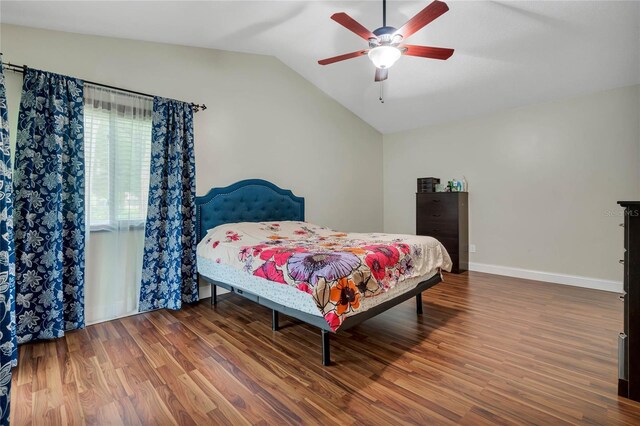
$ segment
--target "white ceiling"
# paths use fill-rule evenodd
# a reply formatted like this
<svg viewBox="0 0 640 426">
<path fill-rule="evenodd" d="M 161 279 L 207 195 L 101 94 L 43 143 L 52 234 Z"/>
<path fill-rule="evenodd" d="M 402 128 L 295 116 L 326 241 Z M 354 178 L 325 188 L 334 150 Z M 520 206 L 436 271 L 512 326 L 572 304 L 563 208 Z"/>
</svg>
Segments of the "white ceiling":
<svg viewBox="0 0 640 426">
<path fill-rule="evenodd" d="M 81 33 L 273 55 L 282 61 L 381 132 L 387 133 L 484 114 L 492 111 L 573 96 L 605 89 L 640 83 L 640 2 L 558 1 L 447 1 L 451 10 L 411 37 L 409 43 L 453 48 L 457 51 L 447 62 L 403 56 L 391 70 L 389 79 L 385 84 L 385 104 L 378 102 L 379 84 L 373 82 L 374 69 L 368 58 L 362 57 L 326 66 L 317 65 L 317 60 L 367 47 L 366 42 L 330 19 L 334 12 L 346 12 L 371 30 L 381 26 L 381 1 L 217 1 L 187 2 L 169 1 L 117 2 L 5 1 L 0 2 L 0 22 Z M 429 3 L 425 1 L 388 1 L 387 24 L 398 27 Z"/>
</svg>

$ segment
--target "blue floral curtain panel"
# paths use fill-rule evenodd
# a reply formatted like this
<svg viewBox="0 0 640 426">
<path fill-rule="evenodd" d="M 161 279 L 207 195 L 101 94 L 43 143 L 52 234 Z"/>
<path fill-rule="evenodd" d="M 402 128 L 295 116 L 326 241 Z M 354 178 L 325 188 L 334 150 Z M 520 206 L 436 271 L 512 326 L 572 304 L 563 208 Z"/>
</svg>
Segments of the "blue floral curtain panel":
<svg viewBox="0 0 640 426">
<path fill-rule="evenodd" d="M 17 364 L 17 346 L 15 330 L 15 272 L 13 238 L 12 174 L 10 150 L 8 117 L 4 77 L 2 66 L 2 57 L 0 54 L 0 424 L 8 424 L 9 418 L 11 377 L 11 368 Z"/>
<path fill-rule="evenodd" d="M 14 183 L 15 199 L 16 309 L 18 343 L 61 337 L 65 331 L 84 327 L 85 189 L 84 185 L 83 82 L 73 78 L 27 68 L 24 76 L 22 96 L 18 120 Z"/>
<path fill-rule="evenodd" d="M 198 301 L 198 288 L 196 264 L 195 203 L 195 169 L 193 123 L 193 107 L 187 103 L 154 97 L 149 200 L 145 233 L 145 244 L 139 310 L 142 312 L 161 308 L 180 309 L 183 303 Z"/>
</svg>

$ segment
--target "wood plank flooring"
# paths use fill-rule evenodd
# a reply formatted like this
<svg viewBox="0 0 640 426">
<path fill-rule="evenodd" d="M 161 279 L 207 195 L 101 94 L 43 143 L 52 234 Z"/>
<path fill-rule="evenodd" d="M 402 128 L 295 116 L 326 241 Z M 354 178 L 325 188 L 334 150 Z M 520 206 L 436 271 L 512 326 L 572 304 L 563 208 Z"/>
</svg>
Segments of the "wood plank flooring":
<svg viewBox="0 0 640 426">
<path fill-rule="evenodd" d="M 471 272 L 460 275 L 446 275 L 446 281 L 423 293 L 424 315 L 417 317 L 413 299 L 332 339 L 332 367 L 321 367 L 320 331 L 281 316 L 282 331 L 271 332 L 271 311 L 231 294 L 211 309 L 207 300 L 179 311 L 158 311 L 91 326 L 54 341 L 20 346 L 19 365 L 13 372 L 11 416 L 13 425 L 44 424 L 138 425 L 143 424 L 468 424 L 640 424 L 640 404 L 617 397 L 616 337 L 622 326 L 622 305 L 615 294 Z"/>
</svg>

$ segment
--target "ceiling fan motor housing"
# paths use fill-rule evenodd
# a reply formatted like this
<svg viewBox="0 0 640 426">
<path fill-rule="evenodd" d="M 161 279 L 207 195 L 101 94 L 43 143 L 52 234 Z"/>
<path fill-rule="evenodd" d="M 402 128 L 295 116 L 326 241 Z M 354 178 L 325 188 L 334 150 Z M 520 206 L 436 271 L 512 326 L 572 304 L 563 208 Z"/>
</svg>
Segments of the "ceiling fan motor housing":
<svg viewBox="0 0 640 426">
<path fill-rule="evenodd" d="M 396 28 L 389 26 L 385 26 L 377 29 L 372 32 L 377 38 L 370 38 L 369 41 L 370 47 L 373 47 L 381 45 L 388 45 L 400 43 L 402 36 L 398 34 L 396 34 L 397 30 Z"/>
<path fill-rule="evenodd" d="M 396 28 L 389 26 L 385 26 L 377 29 L 373 31 L 373 34 L 379 37 L 386 35 L 392 36 L 397 30 Z"/>
<path fill-rule="evenodd" d="M 377 38 L 370 38 L 369 43 L 370 49 L 379 46 L 390 45 L 397 46 L 401 42 L 403 37 L 399 34 L 396 33 L 397 29 L 393 27 L 387 26 L 376 29 L 373 33 Z"/>
</svg>

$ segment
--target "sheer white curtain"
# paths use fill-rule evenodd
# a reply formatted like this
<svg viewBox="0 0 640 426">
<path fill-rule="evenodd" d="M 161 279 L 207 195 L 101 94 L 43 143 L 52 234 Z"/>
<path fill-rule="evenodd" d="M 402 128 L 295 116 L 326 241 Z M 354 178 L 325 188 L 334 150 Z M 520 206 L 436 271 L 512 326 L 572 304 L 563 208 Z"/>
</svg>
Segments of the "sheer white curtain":
<svg viewBox="0 0 640 426">
<path fill-rule="evenodd" d="M 152 99 L 85 84 L 84 88 L 85 160 L 87 223 L 88 233 L 86 259 L 85 312 L 87 325 L 137 312 L 144 245 L 144 228 L 147 210 L 149 180 L 153 103 Z"/>
</svg>

